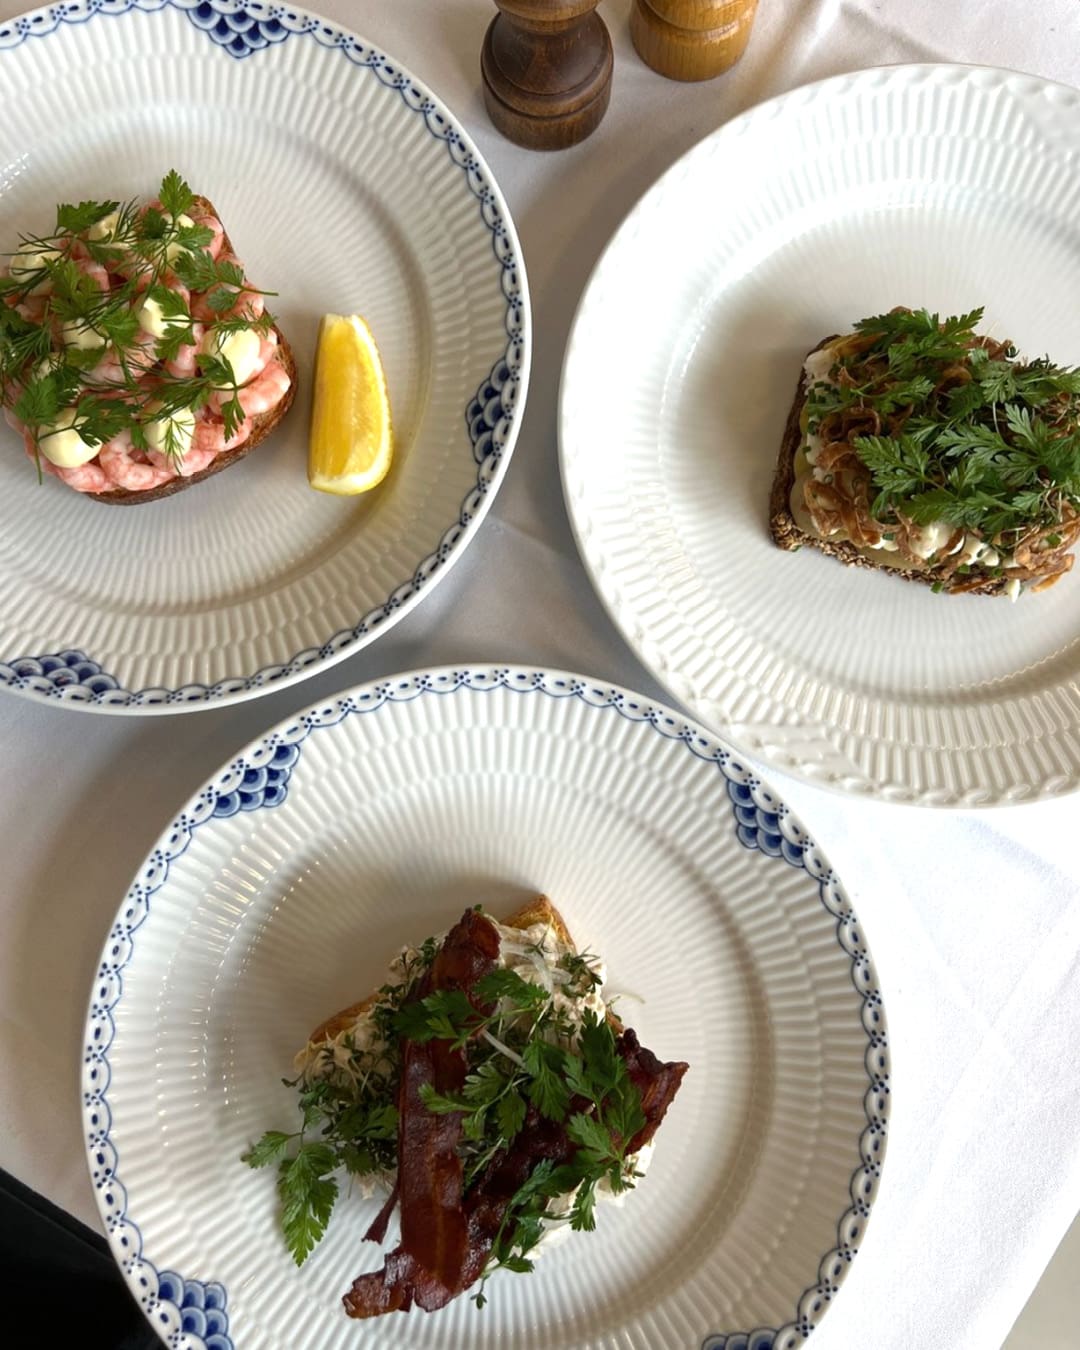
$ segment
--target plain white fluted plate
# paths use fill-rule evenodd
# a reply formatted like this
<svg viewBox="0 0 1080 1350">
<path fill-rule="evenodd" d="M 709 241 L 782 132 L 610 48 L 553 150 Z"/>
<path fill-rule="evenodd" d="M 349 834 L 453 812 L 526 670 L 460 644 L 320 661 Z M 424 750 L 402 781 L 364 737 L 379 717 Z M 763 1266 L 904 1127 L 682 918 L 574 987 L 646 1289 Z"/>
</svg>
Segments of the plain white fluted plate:
<svg viewBox="0 0 1080 1350">
<path fill-rule="evenodd" d="M 593 273 L 568 342 L 561 395 L 560 444 L 565 496 L 582 556 L 608 611 L 643 664 L 694 714 L 780 769 L 864 796 L 926 804 L 973 806 L 1023 801 L 1072 791 L 1080 782 L 1080 570 L 1047 593 L 1020 600 L 941 596 L 896 577 L 847 569 L 812 550 L 784 554 L 772 544 L 767 527 L 770 484 L 804 355 L 824 337 L 898 304 L 956 314 L 986 305 L 985 329 L 1014 340 L 1022 352 L 1080 365 L 1080 91 L 995 69 L 925 65 L 874 69 L 813 84 L 754 109 L 707 137 L 659 180 L 625 220 Z"/>
<path fill-rule="evenodd" d="M 40 486 L 17 435 L 0 421 L 0 684 L 32 697 L 105 712 L 161 713 L 233 702 L 297 681 L 361 648 L 398 621 L 443 577 L 474 536 L 505 472 L 523 412 L 530 359 L 530 324 L 526 280 L 513 223 L 490 172 L 452 114 L 406 70 L 367 41 L 292 6 L 224 0 L 70 0 L 0 25 L 0 250 L 15 248 L 20 234 L 50 229 L 57 201 L 151 195 L 170 166 L 214 202 L 252 279 L 279 295 L 270 302 L 297 356 L 301 386 L 292 413 L 274 436 L 222 477 L 142 508 L 103 508 L 50 479 Z M 335 499 L 307 487 L 306 464 L 312 366 L 319 317 L 325 312 L 361 312 L 371 324 L 386 366 L 398 447 L 389 478 L 368 497 Z M 87 114 L 87 70 L 93 71 L 93 115 Z"/>
<path fill-rule="evenodd" d="M 477 667 L 395 677 L 312 707 L 247 747 L 186 804 L 139 870 L 105 945 L 90 1004 L 82 1078 L 90 1172 L 114 1254 L 145 1313 L 174 1350 L 360 1350 L 544 1350 L 555 1345 L 587 1350 L 790 1350 L 802 1342 L 836 1296 L 858 1248 L 878 1185 L 888 1119 L 889 1069 L 883 1008 L 865 938 L 835 872 L 786 807 L 725 745 L 670 711 L 624 690 L 555 672 Z M 317 1251 L 298 1271 L 277 1231 L 274 1174 L 242 1165 L 239 1155 L 267 1128 L 295 1129 L 295 1094 L 280 1083 L 311 1027 L 378 984 L 399 945 L 446 929 L 472 903 L 506 912 L 538 890 L 552 896 L 581 947 L 604 956 L 625 1017 L 655 1054 L 691 1065 L 660 1133 L 651 1170 L 622 1208 L 602 1207 L 594 1235 L 574 1235 L 541 1257 L 534 1275 L 495 1274 L 482 1312 L 464 1296 L 444 1310 L 350 1322 L 339 1301 L 357 1274 L 381 1266 L 381 1250 L 360 1240 L 380 1202 L 348 1194 Z"/>
</svg>

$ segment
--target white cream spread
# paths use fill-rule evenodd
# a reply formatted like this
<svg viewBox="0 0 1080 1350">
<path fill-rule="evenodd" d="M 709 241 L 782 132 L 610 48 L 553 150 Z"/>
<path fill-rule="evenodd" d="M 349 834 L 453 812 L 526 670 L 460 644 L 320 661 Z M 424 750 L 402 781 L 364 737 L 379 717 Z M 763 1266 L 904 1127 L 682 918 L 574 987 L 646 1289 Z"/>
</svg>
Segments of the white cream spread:
<svg viewBox="0 0 1080 1350">
<path fill-rule="evenodd" d="M 88 229 L 87 234 L 88 238 L 95 241 L 106 241 L 111 239 L 119 222 L 119 211 L 112 211 Z"/>
</svg>

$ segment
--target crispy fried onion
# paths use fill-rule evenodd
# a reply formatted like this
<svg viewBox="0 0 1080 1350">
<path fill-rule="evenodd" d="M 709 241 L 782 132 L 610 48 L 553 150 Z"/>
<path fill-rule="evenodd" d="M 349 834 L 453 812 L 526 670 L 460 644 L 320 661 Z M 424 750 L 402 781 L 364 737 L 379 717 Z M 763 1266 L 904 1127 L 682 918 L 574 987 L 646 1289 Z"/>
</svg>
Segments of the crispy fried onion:
<svg viewBox="0 0 1080 1350">
<path fill-rule="evenodd" d="M 803 484 L 803 499 L 813 525 L 820 537 L 842 536 L 858 547 L 879 548 L 886 533 L 892 536 L 898 556 L 914 566 L 926 566 L 925 556 L 916 549 L 921 528 L 897 510 L 897 523 L 882 523 L 871 512 L 872 476 L 852 444 L 858 436 L 899 435 L 913 409 L 902 407 L 883 419 L 876 409 L 856 406 L 833 410 L 823 417 L 816 431 L 822 443 L 814 455 L 813 472 Z M 1080 539 L 1080 513 L 1067 502 L 1060 503 L 1061 521 L 1032 528 L 1011 547 L 1012 562 L 1001 570 L 1002 583 L 1017 579 L 1034 591 L 1048 589 L 1075 565 L 1072 550 Z M 984 588 L 989 578 L 985 572 L 958 574 L 963 563 L 965 538 L 982 539 L 980 530 L 955 528 L 940 550 L 930 570 L 950 591 L 960 593 Z M 840 367 L 837 381 L 856 387 L 888 372 L 883 362 L 872 358 L 851 368 Z M 944 393 L 969 382 L 973 376 L 967 364 L 957 363 L 943 368 L 934 393 Z M 981 335 L 971 344 L 985 348 L 992 360 L 1000 360 L 1010 345 Z M 993 540 L 996 549 L 1003 541 Z"/>
<path fill-rule="evenodd" d="M 1032 591 L 1046 590 L 1073 568 L 1075 559 L 1072 550 L 1080 539 L 1080 513 L 1067 501 L 1060 506 L 1062 517 L 1060 522 L 1034 528 L 1022 537 L 1013 547 L 1013 564 L 1005 569 L 1004 577 L 1027 583 Z"/>
</svg>

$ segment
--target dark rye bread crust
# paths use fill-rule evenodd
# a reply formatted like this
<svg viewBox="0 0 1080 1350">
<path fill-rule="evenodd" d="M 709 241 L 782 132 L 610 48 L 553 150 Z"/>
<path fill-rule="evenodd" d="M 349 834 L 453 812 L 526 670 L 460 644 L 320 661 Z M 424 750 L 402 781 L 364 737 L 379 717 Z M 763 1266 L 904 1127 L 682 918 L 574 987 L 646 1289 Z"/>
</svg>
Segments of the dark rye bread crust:
<svg viewBox="0 0 1080 1350">
<path fill-rule="evenodd" d="M 970 574 L 942 581 L 933 569 L 904 569 L 888 566 L 865 556 L 849 540 L 837 541 L 806 532 L 796 522 L 791 511 L 790 502 L 796 474 L 795 460 L 802 441 L 801 416 L 806 399 L 803 374 L 800 370 L 795 397 L 787 419 L 770 496 L 769 525 L 771 536 L 778 547 L 786 551 L 794 551 L 805 545 L 812 547 L 846 565 L 887 573 L 898 578 L 931 586 L 941 581 L 942 591 L 948 593 L 956 584 L 973 581 Z M 1003 594 L 1007 582 L 1005 578 L 988 577 L 978 585 L 966 585 L 964 593 L 984 595 Z M 833 335 L 820 341 L 807 356 L 835 342 L 838 335 Z"/>
<path fill-rule="evenodd" d="M 289 411 L 295 397 L 297 382 L 297 368 L 291 348 L 277 325 L 273 328 L 278 337 L 278 353 L 276 358 L 284 367 L 290 378 L 290 386 L 281 402 L 272 410 L 249 419 L 250 432 L 243 442 L 219 455 L 204 469 L 187 477 L 179 475 L 151 489 L 136 491 L 117 488 L 107 492 L 82 494 L 105 504 L 132 505 L 155 501 L 186 489 L 222 471 L 241 459 L 268 437 Z M 206 196 L 197 195 L 194 202 L 221 222 L 221 217 Z M 223 228 L 223 250 L 235 254 L 231 240 Z"/>
</svg>

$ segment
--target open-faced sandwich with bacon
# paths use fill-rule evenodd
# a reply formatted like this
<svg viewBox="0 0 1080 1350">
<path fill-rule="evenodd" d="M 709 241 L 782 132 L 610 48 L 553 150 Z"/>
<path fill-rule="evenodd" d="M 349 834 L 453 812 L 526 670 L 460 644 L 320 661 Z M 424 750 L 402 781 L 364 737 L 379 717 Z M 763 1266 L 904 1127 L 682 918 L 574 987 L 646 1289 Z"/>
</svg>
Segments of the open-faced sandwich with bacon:
<svg viewBox="0 0 1080 1350">
<path fill-rule="evenodd" d="M 472 908 L 444 935 L 401 951 L 381 989 L 320 1025 L 296 1060 L 303 1128 L 295 1133 L 269 1131 L 244 1157 L 255 1168 L 277 1163 L 283 1233 L 296 1262 L 302 1263 L 324 1231 L 338 1190 L 337 1172 L 386 1189 L 386 1200 L 364 1237 L 382 1244 L 396 1209 L 400 1215 L 400 1237 L 379 1270 L 359 1276 L 342 1298 L 347 1314 L 360 1319 L 416 1307 L 433 1312 L 473 1286 L 476 1305 L 484 1306 L 484 1280 L 497 1267 L 528 1273 L 538 1244 L 555 1229 L 593 1230 L 597 1199 L 627 1191 L 642 1174 L 654 1136 L 687 1070 L 686 1063 L 662 1063 L 624 1027 L 602 996 L 603 970 L 596 958 L 578 953 L 561 916 L 545 897 L 538 897 L 501 922 Z"/>
<path fill-rule="evenodd" d="M 295 393 L 296 369 L 289 346 L 264 306 L 264 294 L 249 283 L 214 207 L 171 171 L 163 180 L 157 200 L 146 203 L 105 201 L 59 206 L 51 234 L 23 238 L 0 279 L 0 403 L 38 470 L 97 500 L 111 504 L 140 504 L 170 495 L 228 467 L 264 440 L 286 414 Z"/>
<path fill-rule="evenodd" d="M 1021 590 L 1043 591 L 1071 569 L 1080 532 L 1080 369 L 1063 369 L 1044 359 L 1021 361 L 1011 344 L 974 332 L 983 310 L 941 321 L 937 315 L 900 308 L 856 323 L 854 333 L 826 339 L 807 356 L 782 444 L 770 501 L 770 529 L 777 546 L 791 551 L 807 544 L 845 563 L 865 568 L 882 568 L 945 592 L 1018 596 Z"/>
</svg>

